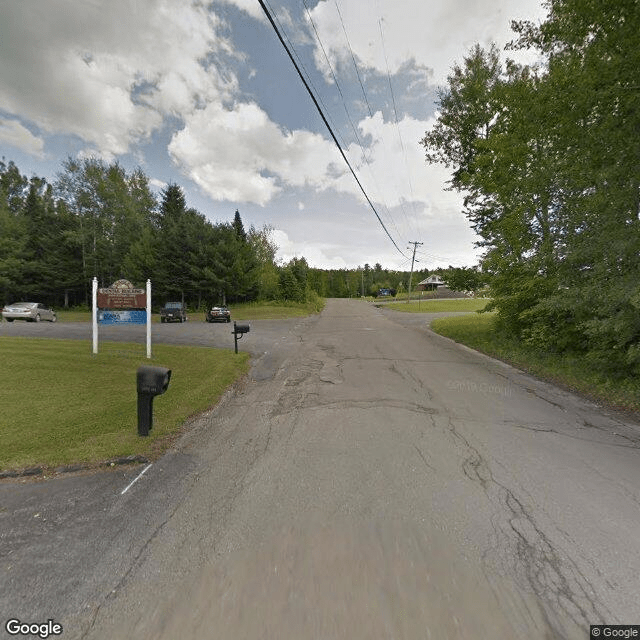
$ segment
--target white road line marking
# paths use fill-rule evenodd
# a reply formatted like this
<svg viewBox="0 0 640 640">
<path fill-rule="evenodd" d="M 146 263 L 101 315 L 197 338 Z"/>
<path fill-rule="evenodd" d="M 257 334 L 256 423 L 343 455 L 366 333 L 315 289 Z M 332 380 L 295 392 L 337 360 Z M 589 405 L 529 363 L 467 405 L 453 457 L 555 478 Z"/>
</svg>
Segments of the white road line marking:
<svg viewBox="0 0 640 640">
<path fill-rule="evenodd" d="M 152 465 L 153 464 L 150 464 L 145 467 L 135 479 L 122 491 L 121 494 L 122 495 L 128 491 L 135 482 L 137 482 L 142 476 Z"/>
</svg>

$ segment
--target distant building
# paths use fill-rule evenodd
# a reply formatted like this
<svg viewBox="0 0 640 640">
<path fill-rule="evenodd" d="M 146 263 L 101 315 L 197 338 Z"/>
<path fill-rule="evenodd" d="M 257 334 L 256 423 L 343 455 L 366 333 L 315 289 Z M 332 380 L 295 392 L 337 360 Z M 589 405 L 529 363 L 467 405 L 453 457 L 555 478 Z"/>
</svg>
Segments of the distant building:
<svg viewBox="0 0 640 640">
<path fill-rule="evenodd" d="M 474 297 L 474 292 L 457 291 L 451 290 L 445 283 L 440 276 L 435 274 L 430 276 L 416 285 L 416 291 L 428 291 L 433 293 L 430 297 L 439 298 L 457 298 Z"/>
<path fill-rule="evenodd" d="M 416 289 L 422 291 L 437 291 L 441 287 L 447 288 L 446 287 L 445 283 L 439 275 L 434 274 L 428 277 L 420 282 L 416 285 Z"/>
</svg>

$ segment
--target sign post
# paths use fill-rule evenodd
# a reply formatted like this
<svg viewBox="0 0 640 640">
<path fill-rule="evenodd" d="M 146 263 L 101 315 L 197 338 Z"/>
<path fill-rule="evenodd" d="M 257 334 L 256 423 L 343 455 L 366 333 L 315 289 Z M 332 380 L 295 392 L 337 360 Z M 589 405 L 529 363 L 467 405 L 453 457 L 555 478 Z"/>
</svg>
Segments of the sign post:
<svg viewBox="0 0 640 640">
<path fill-rule="evenodd" d="M 150 359 L 151 357 L 151 282 L 149 278 L 146 283 L 146 319 L 147 325 L 146 330 L 147 352 L 147 358 Z"/>
<path fill-rule="evenodd" d="M 94 277 L 92 283 L 92 319 L 93 347 L 93 354 L 98 354 L 98 334 L 97 311 L 97 294 L 98 284 L 97 277 Z"/>
</svg>

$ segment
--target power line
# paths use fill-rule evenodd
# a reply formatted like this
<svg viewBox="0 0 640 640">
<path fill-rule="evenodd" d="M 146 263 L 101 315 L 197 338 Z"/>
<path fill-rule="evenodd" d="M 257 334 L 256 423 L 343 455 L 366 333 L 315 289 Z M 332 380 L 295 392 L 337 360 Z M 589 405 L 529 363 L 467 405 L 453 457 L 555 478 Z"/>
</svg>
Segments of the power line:
<svg viewBox="0 0 640 640">
<path fill-rule="evenodd" d="M 367 166 L 369 173 L 377 191 L 378 197 L 386 213 L 387 221 L 391 223 L 395 229 L 397 235 L 401 235 L 400 231 L 387 205 L 371 165 L 371 158 L 366 153 L 356 127 L 351 117 L 344 95 L 337 77 L 318 31 L 314 22 L 306 0 L 302 1 L 317 41 L 321 49 L 341 99 L 346 114 L 358 145 L 361 151 L 362 159 Z M 349 42 L 345 26 L 336 1 L 335 4 L 336 8 L 341 21 L 347 44 L 351 52 L 352 58 L 365 100 L 369 109 L 370 116 L 372 115 L 371 110 L 362 81 L 361 81 L 355 58 Z"/>
<path fill-rule="evenodd" d="M 453 258 L 446 258 L 442 256 L 435 254 L 423 252 L 419 251 L 418 254 L 419 255 L 435 260 L 443 262 L 447 262 L 451 263 L 452 259 Z"/>
<path fill-rule="evenodd" d="M 363 148 L 356 128 L 349 112 L 347 106 L 343 93 L 328 56 L 311 15 L 306 0 L 303 0 L 303 2 L 308 18 L 324 56 L 337 89 L 339 93 L 348 119 L 357 141 L 363 153 L 363 157 L 366 161 Z"/>
<path fill-rule="evenodd" d="M 412 199 L 411 204 L 413 210 L 414 218 L 416 215 L 415 206 L 414 204 L 415 200 L 406 151 L 401 134 L 399 125 L 397 108 L 391 78 L 389 65 L 385 43 L 382 22 L 382 17 L 380 17 L 378 21 L 383 52 L 386 65 L 388 82 L 391 96 L 394 114 L 394 118 L 400 144 L 404 159 L 411 196 Z M 407 219 L 406 213 L 402 205 L 402 211 Z"/>
<path fill-rule="evenodd" d="M 337 0 L 334 0 L 337 12 L 340 20 L 347 44 L 349 49 L 356 73 L 370 117 L 373 118 L 373 114 L 366 93 L 358 68 L 354 54 L 348 38 L 344 22 L 338 5 Z"/>
<path fill-rule="evenodd" d="M 269 0 L 265 0 L 270 9 L 275 20 L 278 24 L 281 32 L 289 44 L 291 50 L 296 57 L 299 65 L 304 72 L 307 80 L 309 84 L 317 96 L 320 103 L 327 113 L 328 120 L 331 121 L 327 106 L 324 103 L 319 91 L 314 85 L 311 79 L 311 75 L 304 65 L 304 64 L 300 56 L 297 52 L 294 45 L 289 38 L 278 16 L 269 3 Z M 342 144 L 345 145 L 344 140 L 342 140 Z M 335 128 L 335 124 L 333 123 Z"/>
<path fill-rule="evenodd" d="M 358 67 L 355 55 L 351 46 L 344 21 L 337 0 L 334 0 L 335 7 L 338 15 L 355 70 L 370 117 L 373 118 L 373 114 Z M 412 226 L 409 222 L 409 218 L 404 207 L 404 203 L 402 198 L 396 188 L 396 194 L 398 197 L 398 202 L 403 214 L 407 231 Z M 384 148 L 385 156 L 390 157 L 386 146 L 385 136 L 381 135 L 381 140 Z M 400 236 L 400 233 L 391 213 L 385 204 L 388 216 L 393 223 Z M 413 198 L 412 184 L 409 184 Z M 406 155 L 405 153 L 405 166 L 407 166 Z M 415 207 L 411 206 L 414 208 L 414 217 L 415 215 Z M 402 138 L 400 140 L 402 146 Z"/>
<path fill-rule="evenodd" d="M 315 96 L 311 90 L 307 82 L 287 45 L 284 40 L 263 0 L 258 0 L 264 12 L 296 70 L 330 134 L 340 153 L 350 170 L 360 189 L 383 229 L 399 253 L 406 258 L 387 229 L 370 199 L 359 180 L 337 139 Z"/>
</svg>

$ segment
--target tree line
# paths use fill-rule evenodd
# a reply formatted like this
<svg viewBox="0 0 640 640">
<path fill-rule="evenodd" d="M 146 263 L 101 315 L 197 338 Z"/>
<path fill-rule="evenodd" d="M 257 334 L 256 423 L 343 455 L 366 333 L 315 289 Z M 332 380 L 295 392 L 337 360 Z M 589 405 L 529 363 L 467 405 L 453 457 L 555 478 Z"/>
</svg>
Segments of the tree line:
<svg viewBox="0 0 640 640">
<path fill-rule="evenodd" d="M 422 140 L 428 163 L 443 163 L 452 170 L 450 186 L 464 194 L 465 214 L 482 240 L 484 277 L 489 280 L 501 330 L 539 350 L 583 355 L 611 373 L 640 375 L 640 49 L 637 45 L 640 28 L 640 4 L 635 0 L 550 0 L 548 18 L 538 26 L 527 22 L 513 22 L 515 37 L 508 50 L 528 49 L 537 53 L 543 61 L 537 65 L 524 65 L 503 59 L 495 46 L 473 48 L 461 64 L 455 65 L 439 98 L 439 113 L 435 124 Z"/>
<path fill-rule="evenodd" d="M 319 269 L 310 267 L 304 257 L 295 257 L 284 265 L 276 261 L 277 246 L 272 240 L 270 227 L 245 229 L 238 210 L 231 221 L 213 223 L 195 209 L 188 207 L 181 186 L 168 184 L 157 197 L 151 189 L 148 177 L 139 169 L 128 172 L 117 162 L 109 164 L 96 158 L 74 159 L 68 158 L 52 184 L 40 177 L 26 178 L 12 161 L 0 160 L 0 302 L 7 304 L 19 300 L 34 300 L 58 307 L 71 307 L 90 304 L 91 280 L 95 276 L 102 288 L 123 277 L 142 287 L 148 278 L 153 282 L 154 301 L 180 300 L 199 310 L 203 305 L 264 300 L 278 300 L 304 303 L 320 297 L 351 297 L 376 294 L 383 287 L 406 291 L 410 273 L 385 269 L 378 263 L 354 269 Z M 412 274 L 414 284 L 429 274 L 426 270 Z"/>
<path fill-rule="evenodd" d="M 194 306 L 220 302 L 253 300 L 261 296 L 279 296 L 279 274 L 275 264 L 276 247 L 271 240 L 269 228 L 245 230 L 238 211 L 231 222 L 212 223 L 196 210 L 187 206 L 182 189 L 176 183 L 166 186 L 158 199 L 151 190 L 147 176 L 139 169 L 129 173 L 118 163 L 107 164 L 95 158 L 80 160 L 68 159 L 53 185 L 38 176 L 27 179 L 13 162 L 0 162 L 0 293 L 5 303 L 19 299 L 36 299 L 58 307 L 89 304 L 91 281 L 95 275 L 102 287 L 123 277 L 142 286 L 148 277 L 152 280 L 155 300 L 181 299 Z"/>
</svg>

